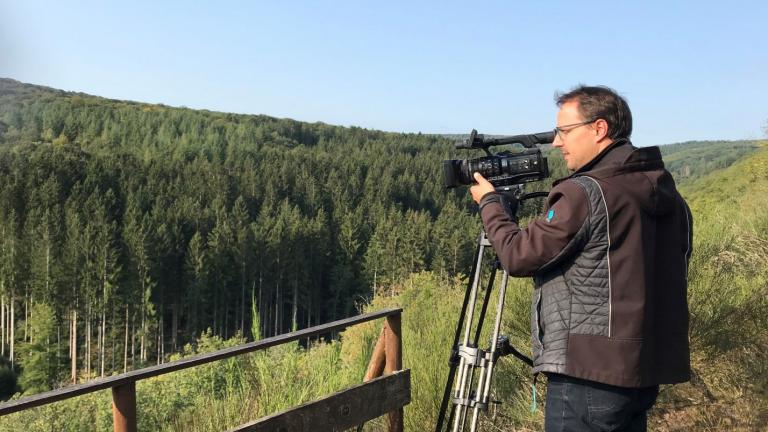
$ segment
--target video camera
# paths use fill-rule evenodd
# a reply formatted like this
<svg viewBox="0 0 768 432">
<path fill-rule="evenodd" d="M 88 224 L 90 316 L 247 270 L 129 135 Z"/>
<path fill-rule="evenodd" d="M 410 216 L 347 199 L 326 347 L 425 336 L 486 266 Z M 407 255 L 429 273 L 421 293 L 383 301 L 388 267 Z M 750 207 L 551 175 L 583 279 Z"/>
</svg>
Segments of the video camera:
<svg viewBox="0 0 768 432">
<path fill-rule="evenodd" d="M 547 160 L 536 145 L 552 143 L 554 139 L 554 132 L 548 132 L 526 135 L 520 135 L 485 139 L 484 134 L 479 134 L 473 128 L 468 139 L 456 143 L 456 149 L 483 149 L 487 156 L 466 160 L 447 160 L 443 162 L 445 184 L 447 189 L 462 185 L 470 185 L 474 183 L 473 173 L 478 172 L 497 188 L 541 180 L 549 176 Z M 504 151 L 493 154 L 489 151 L 490 147 L 508 144 L 519 144 L 527 149 L 515 152 Z"/>
</svg>

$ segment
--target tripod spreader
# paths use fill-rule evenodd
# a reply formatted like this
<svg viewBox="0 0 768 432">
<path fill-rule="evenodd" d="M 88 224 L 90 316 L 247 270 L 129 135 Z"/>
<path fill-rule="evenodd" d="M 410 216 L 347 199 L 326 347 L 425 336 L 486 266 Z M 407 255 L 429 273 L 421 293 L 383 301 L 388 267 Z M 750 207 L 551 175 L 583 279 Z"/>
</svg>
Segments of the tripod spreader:
<svg viewBox="0 0 768 432">
<path fill-rule="evenodd" d="M 519 351 L 513 346 L 510 344 L 509 337 L 505 335 L 501 335 L 498 339 L 497 344 L 496 356 L 501 357 L 509 355 L 512 355 L 525 363 L 532 368 L 533 364 L 531 359 L 523 354 Z"/>
<path fill-rule="evenodd" d="M 487 364 L 492 358 L 494 362 L 501 357 L 512 355 L 532 367 L 533 363 L 531 359 L 523 354 L 510 344 L 508 335 L 500 335 L 497 340 L 496 346 L 496 350 L 491 353 L 490 348 L 486 350 L 480 349 L 476 347 L 459 345 L 457 349 L 452 350 L 452 354 L 449 361 L 453 365 L 457 365 L 463 358 L 465 364 L 475 367 L 487 366 Z"/>
</svg>

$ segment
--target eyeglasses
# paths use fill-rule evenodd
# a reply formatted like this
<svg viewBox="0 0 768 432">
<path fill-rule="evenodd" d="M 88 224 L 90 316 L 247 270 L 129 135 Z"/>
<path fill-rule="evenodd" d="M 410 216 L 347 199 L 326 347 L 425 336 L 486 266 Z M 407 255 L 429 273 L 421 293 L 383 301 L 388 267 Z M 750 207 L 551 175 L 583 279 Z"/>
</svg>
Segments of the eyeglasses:
<svg viewBox="0 0 768 432">
<path fill-rule="evenodd" d="M 593 123 L 599 119 L 594 119 L 588 121 L 555 127 L 554 132 L 561 140 L 565 139 L 567 133 L 579 127 Z M 569 129 L 563 129 L 567 127 Z"/>
</svg>

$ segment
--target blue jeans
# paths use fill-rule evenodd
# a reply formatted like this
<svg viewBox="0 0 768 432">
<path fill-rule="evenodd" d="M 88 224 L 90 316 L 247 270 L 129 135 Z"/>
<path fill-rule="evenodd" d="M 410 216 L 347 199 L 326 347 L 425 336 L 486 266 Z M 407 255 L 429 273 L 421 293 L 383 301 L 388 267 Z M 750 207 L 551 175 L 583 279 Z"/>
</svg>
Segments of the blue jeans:
<svg viewBox="0 0 768 432">
<path fill-rule="evenodd" d="M 647 431 L 647 412 L 655 403 L 659 389 L 659 385 L 645 388 L 632 388 L 618 387 L 556 374 L 547 374 L 548 382 L 545 409 L 545 432 L 610 431 L 623 431 L 630 432 Z"/>
</svg>

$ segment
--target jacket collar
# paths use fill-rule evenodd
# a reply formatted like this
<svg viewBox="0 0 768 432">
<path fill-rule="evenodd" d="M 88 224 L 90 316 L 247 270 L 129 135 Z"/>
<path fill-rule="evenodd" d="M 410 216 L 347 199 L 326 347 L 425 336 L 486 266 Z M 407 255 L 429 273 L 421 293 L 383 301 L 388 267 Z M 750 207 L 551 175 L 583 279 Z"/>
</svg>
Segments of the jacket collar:
<svg viewBox="0 0 768 432">
<path fill-rule="evenodd" d="M 630 171 L 654 169 L 660 169 L 664 167 L 658 147 L 653 147 L 635 148 L 627 138 L 621 138 L 611 144 L 586 164 L 568 176 L 557 180 L 553 184 L 553 186 L 563 181 L 574 177 L 587 175 L 593 177 L 600 178 L 609 177 L 616 174 Z"/>
<path fill-rule="evenodd" d="M 607 147 L 586 164 L 574 172 L 570 177 L 576 176 L 584 173 L 612 166 L 621 165 L 629 154 L 635 149 L 631 144 L 628 139 L 623 138 L 615 141 Z"/>
</svg>

